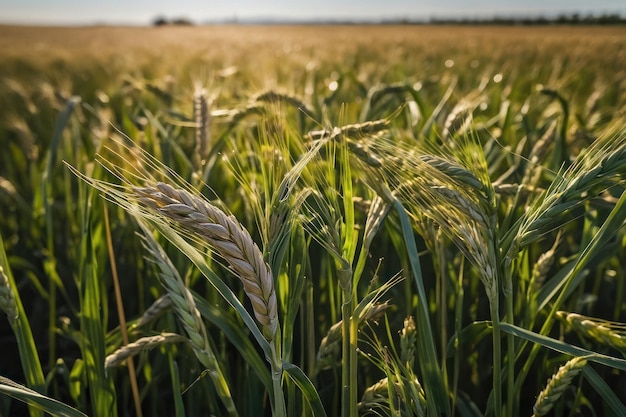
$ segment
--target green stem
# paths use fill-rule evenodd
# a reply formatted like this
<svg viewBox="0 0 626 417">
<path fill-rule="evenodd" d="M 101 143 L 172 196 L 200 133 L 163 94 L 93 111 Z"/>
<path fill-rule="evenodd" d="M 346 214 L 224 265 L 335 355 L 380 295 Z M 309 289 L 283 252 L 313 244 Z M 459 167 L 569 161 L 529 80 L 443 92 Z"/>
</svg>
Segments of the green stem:
<svg viewBox="0 0 626 417">
<path fill-rule="evenodd" d="M 514 385 L 515 377 L 514 373 L 515 361 L 515 357 L 514 336 L 511 334 L 507 334 L 507 354 L 508 358 L 507 377 L 507 416 L 513 417 L 513 413 L 515 401 L 515 392 Z M 507 319 L 507 324 L 509 321 Z M 508 311 L 508 305 L 507 308 Z"/>
<path fill-rule="evenodd" d="M 515 392 L 514 387 L 515 374 L 514 374 L 516 354 L 515 351 L 515 340 L 513 334 L 507 334 L 507 411 L 506 416 L 513 417 Z M 507 294 L 505 299 L 506 301 L 506 308 L 505 323 L 514 324 L 514 315 L 513 298 L 512 294 Z M 512 288 L 511 268 L 507 268 L 505 272 L 505 280 L 507 288 Z"/>
<path fill-rule="evenodd" d="M 348 262 L 342 259 L 337 267 L 337 276 L 342 293 L 342 302 L 341 306 L 342 322 L 342 368 L 341 391 L 341 417 L 357 417 L 356 383 L 357 379 L 356 356 L 356 348 L 357 340 L 356 327 L 353 332 L 351 323 L 355 303 L 354 299 L 352 282 L 353 278 L 352 268 Z M 358 323 L 353 326 L 358 326 Z"/>
<path fill-rule="evenodd" d="M 0 266 L 3 270 L 8 282 L 9 290 L 13 295 L 17 317 L 9 317 L 9 322 L 15 335 L 25 380 L 27 386 L 41 394 L 46 394 L 46 385 L 37 349 L 32 335 L 32 331 L 21 300 L 14 277 L 13 277 L 4 246 L 2 235 L 0 233 Z M 40 417 L 44 415 L 42 411 L 34 407 L 29 407 L 29 412 L 31 417 Z"/>
<path fill-rule="evenodd" d="M 342 259 L 337 269 L 339 284 L 342 290 L 342 417 L 357 417 L 357 379 L 356 354 L 357 336 L 355 326 L 351 324 L 356 295 L 356 289 L 355 284 L 360 276 L 360 270 L 356 280 L 352 266 L 357 246 L 357 232 L 355 226 L 355 219 L 353 201 L 353 190 L 349 151 L 344 141 L 339 148 L 340 168 L 341 166 L 340 176 L 343 194 L 342 198 L 344 209 L 344 221 L 342 229 L 342 238 L 343 242 L 342 253 Z"/>
<path fill-rule="evenodd" d="M 48 341 L 49 345 L 48 360 L 48 366 L 51 370 L 56 361 L 56 336 L 58 331 L 56 322 L 57 318 L 57 287 L 53 276 L 55 265 L 54 267 L 55 262 L 48 260 L 45 262 L 51 263 L 50 274 L 48 277 L 48 286 L 49 288 L 48 293 L 49 297 L 48 316 Z"/>
<path fill-rule="evenodd" d="M 272 357 L 270 361 L 273 387 L 274 403 L 273 417 L 285 417 L 287 416 L 283 390 L 282 387 L 282 375 L 283 371 L 281 358 L 276 346 L 277 342 L 271 342 L 270 345 Z"/>
<path fill-rule="evenodd" d="M 353 301 L 351 291 L 343 291 L 342 316 L 342 413 L 342 417 L 357 417 L 357 412 L 356 408 L 357 400 L 356 383 L 357 379 L 356 358 L 356 331 L 352 330 L 351 318 L 353 311 Z M 344 273 L 350 273 L 347 271 L 340 271 Z"/>
<path fill-rule="evenodd" d="M 208 361 L 202 360 L 200 361 L 207 367 L 209 376 L 213 383 L 217 394 L 220 398 L 229 416 L 236 417 L 239 415 L 233 400 L 227 383 L 222 373 L 218 368 L 218 362 L 213 358 Z M 207 363 L 212 364 L 207 366 L 206 364 Z"/>
<path fill-rule="evenodd" d="M 447 353 L 447 347 L 448 335 L 446 330 L 447 320 L 447 283 L 447 279 L 445 267 L 446 263 L 445 256 L 445 251 L 443 245 L 443 239 L 438 235 L 437 244 L 437 254 L 438 258 L 437 262 L 438 274 L 439 278 L 437 281 L 437 298 L 438 302 L 441 307 L 439 310 L 439 324 L 441 331 L 440 344 L 441 342 L 441 371 L 444 378 L 447 378 L 447 369 L 446 365 Z"/>
<path fill-rule="evenodd" d="M 464 275 L 465 257 L 461 257 L 458 275 L 456 292 L 457 296 L 455 306 L 455 334 L 458 341 L 458 336 L 462 330 L 463 318 L 463 306 L 464 294 L 463 281 Z M 462 355 L 460 343 L 457 343 L 458 346 L 454 355 L 454 366 L 452 392 L 452 416 L 454 417 L 454 413 L 456 408 L 456 402 L 458 393 L 458 389 L 461 365 L 461 355 Z"/>
<path fill-rule="evenodd" d="M 350 404 L 349 397 L 350 375 L 350 362 L 349 358 L 350 352 L 349 330 L 350 328 L 349 321 L 350 307 L 351 301 L 345 299 L 345 292 L 344 295 L 344 302 L 342 305 L 342 397 L 342 414 L 341 412 L 342 417 L 350 417 Z"/>
<path fill-rule="evenodd" d="M 349 359 L 350 363 L 351 377 L 349 396 L 351 408 L 351 417 L 357 417 L 357 405 L 358 401 L 357 394 L 357 353 L 358 321 L 358 317 L 354 317 L 354 309 L 351 307 L 350 329 L 350 338 L 349 336 L 350 344 Z"/>
<path fill-rule="evenodd" d="M 490 302 L 490 309 L 493 326 L 493 380 L 494 416 L 500 416 L 502 411 L 501 373 L 501 342 L 500 344 L 501 335 L 499 313 L 499 297 L 497 295 Z"/>
</svg>

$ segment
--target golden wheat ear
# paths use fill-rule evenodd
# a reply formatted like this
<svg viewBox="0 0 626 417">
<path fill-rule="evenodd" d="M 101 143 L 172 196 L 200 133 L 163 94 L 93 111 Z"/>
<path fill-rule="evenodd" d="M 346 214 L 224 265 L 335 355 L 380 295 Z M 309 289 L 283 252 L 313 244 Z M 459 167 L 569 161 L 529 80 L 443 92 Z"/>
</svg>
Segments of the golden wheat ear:
<svg viewBox="0 0 626 417">
<path fill-rule="evenodd" d="M 227 263 L 243 284 L 244 290 L 251 302 L 256 319 L 261 325 L 264 337 L 269 341 L 274 340 L 278 325 L 277 302 L 272 273 L 269 266 L 263 259 L 262 253 L 245 228 L 232 216 L 228 215 L 205 200 L 182 189 L 176 189 L 166 183 L 158 183 L 154 186 L 134 187 L 133 191 L 143 205 L 173 221 L 184 229 L 205 240 Z"/>
</svg>

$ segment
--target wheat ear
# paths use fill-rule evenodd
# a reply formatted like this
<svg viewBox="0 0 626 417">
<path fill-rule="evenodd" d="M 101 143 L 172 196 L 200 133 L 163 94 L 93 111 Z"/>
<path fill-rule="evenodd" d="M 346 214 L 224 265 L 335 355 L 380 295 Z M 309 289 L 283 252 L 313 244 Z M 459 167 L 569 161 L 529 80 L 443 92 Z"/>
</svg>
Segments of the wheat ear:
<svg viewBox="0 0 626 417">
<path fill-rule="evenodd" d="M 546 415 L 553 407 L 560 398 L 564 392 L 571 383 L 574 377 L 579 374 L 581 370 L 587 363 L 587 359 L 582 357 L 577 357 L 572 359 L 562 366 L 559 369 L 549 380 L 546 387 L 540 393 L 533 408 L 534 413 L 532 417 L 538 417 Z"/>
<path fill-rule="evenodd" d="M 624 165 L 626 161 L 626 136 L 607 136 L 594 143 L 585 152 L 580 155 L 569 169 L 559 174 L 544 196 L 528 209 L 524 220 L 515 238 L 517 246 L 524 246 L 538 239 L 548 230 L 556 229 L 564 223 L 564 213 L 578 207 L 586 201 L 615 184 L 615 178 L 623 178 Z"/>
<path fill-rule="evenodd" d="M 426 402 L 424 396 L 424 392 L 419 382 L 416 377 L 410 378 L 395 376 L 391 380 L 386 376 L 371 386 L 366 388 L 360 401 L 357 405 L 359 410 L 366 414 L 369 412 L 374 413 L 374 408 L 384 408 L 385 404 L 389 404 L 396 400 L 397 406 L 403 403 L 409 409 L 418 417 L 425 417 L 426 413 Z M 402 414 L 399 409 L 398 415 Z M 410 401 L 405 402 L 408 398 Z"/>
<path fill-rule="evenodd" d="M 180 335 L 173 333 L 164 333 L 159 335 L 141 338 L 118 349 L 114 352 L 106 357 L 105 362 L 105 368 L 111 368 L 121 365 L 125 360 L 146 350 L 149 350 L 167 343 L 187 342 L 188 339 Z"/>
<path fill-rule="evenodd" d="M 209 129 L 210 123 L 209 100 L 207 91 L 203 88 L 197 88 L 194 94 L 194 117 L 196 125 L 195 138 L 195 155 L 197 167 L 200 167 L 203 163 L 209 152 Z"/>
<path fill-rule="evenodd" d="M 591 338 L 598 342 L 611 347 L 623 353 L 626 353 L 626 326 L 624 323 L 614 322 L 586 316 L 575 313 L 570 313 L 563 311 L 559 311 L 556 316 L 567 323 L 567 325 L 581 335 Z"/>
<path fill-rule="evenodd" d="M 378 381 L 374 384 L 368 387 L 364 390 L 362 398 L 358 405 L 358 408 L 363 411 L 372 409 L 375 407 L 388 401 L 389 393 L 389 382 L 388 377 L 384 377 Z"/>
<path fill-rule="evenodd" d="M 150 260 L 156 263 L 160 270 L 160 279 L 167 291 L 172 305 L 185 329 L 194 353 L 202 365 L 206 367 L 217 392 L 231 416 L 238 416 L 224 373 L 218 360 L 208 340 L 207 332 L 200 313 L 197 308 L 191 292 L 187 287 L 174 266 L 163 250 L 154 239 L 144 225 L 140 224 L 144 232 L 144 246 L 151 256 Z"/>
<path fill-rule="evenodd" d="M 180 225 L 183 228 L 206 240 L 213 248 L 228 264 L 230 268 L 241 280 L 246 294 L 251 302 L 256 319 L 261 325 L 264 336 L 269 341 L 274 339 L 278 325 L 277 302 L 272 274 L 269 266 L 264 260 L 261 252 L 247 231 L 233 216 L 229 216 L 205 200 L 182 189 L 175 189 L 166 183 L 157 183 L 156 185 L 133 189 L 142 203 Z"/>
<path fill-rule="evenodd" d="M 332 325 L 327 334 L 322 340 L 319 347 L 317 355 L 319 369 L 327 369 L 334 365 L 341 348 L 343 319 Z M 387 301 L 381 303 L 369 305 L 358 317 L 358 322 L 359 326 L 367 322 L 375 320 L 383 315 L 386 311 L 392 307 Z"/>
<path fill-rule="evenodd" d="M 305 114 L 310 116 L 314 115 L 310 108 L 311 107 L 298 98 L 294 96 L 274 91 L 268 91 L 257 95 L 254 99 L 254 101 L 259 102 L 284 102 L 296 108 L 301 111 Z"/>
<path fill-rule="evenodd" d="M 146 325 L 154 321 L 158 318 L 167 310 L 171 307 L 172 301 L 170 297 L 166 294 L 165 294 L 154 301 L 152 305 L 146 310 L 136 323 L 134 327 L 141 327 Z"/>
<path fill-rule="evenodd" d="M 3 268 L 0 265 L 0 309 L 6 313 L 8 317 L 9 321 L 14 322 L 18 317 L 18 311 L 13 291 L 10 285 L 7 277 L 4 272 Z"/>
<path fill-rule="evenodd" d="M 415 321 L 412 316 L 405 318 L 403 328 L 400 333 L 400 355 L 401 363 L 412 369 L 413 367 L 417 337 Z"/>
</svg>

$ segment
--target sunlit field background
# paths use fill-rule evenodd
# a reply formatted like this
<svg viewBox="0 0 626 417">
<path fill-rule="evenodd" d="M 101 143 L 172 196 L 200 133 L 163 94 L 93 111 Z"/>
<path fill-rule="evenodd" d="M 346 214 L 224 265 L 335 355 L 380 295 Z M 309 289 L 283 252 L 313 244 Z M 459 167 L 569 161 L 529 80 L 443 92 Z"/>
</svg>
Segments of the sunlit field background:
<svg viewBox="0 0 626 417">
<path fill-rule="evenodd" d="M 0 416 L 78 415 L 275 416 L 626 416 L 626 251 L 624 182 L 626 169 L 626 27 L 559 27 L 217 25 L 201 27 L 0 27 L 0 308 L 6 313 L 0 319 Z"/>
</svg>

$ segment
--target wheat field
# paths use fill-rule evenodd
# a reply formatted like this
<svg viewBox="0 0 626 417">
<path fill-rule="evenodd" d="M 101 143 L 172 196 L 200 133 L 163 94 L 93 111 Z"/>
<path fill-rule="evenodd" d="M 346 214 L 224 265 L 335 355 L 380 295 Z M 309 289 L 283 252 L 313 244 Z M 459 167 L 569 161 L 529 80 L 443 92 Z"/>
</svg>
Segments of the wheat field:
<svg viewBox="0 0 626 417">
<path fill-rule="evenodd" d="M 0 310 L 0 416 L 143 416 L 156 415 L 195 416 L 626 416 L 626 274 L 626 66 L 626 27 L 350 25 L 304 26 L 216 25 L 200 27 L 0 27 Z"/>
</svg>

